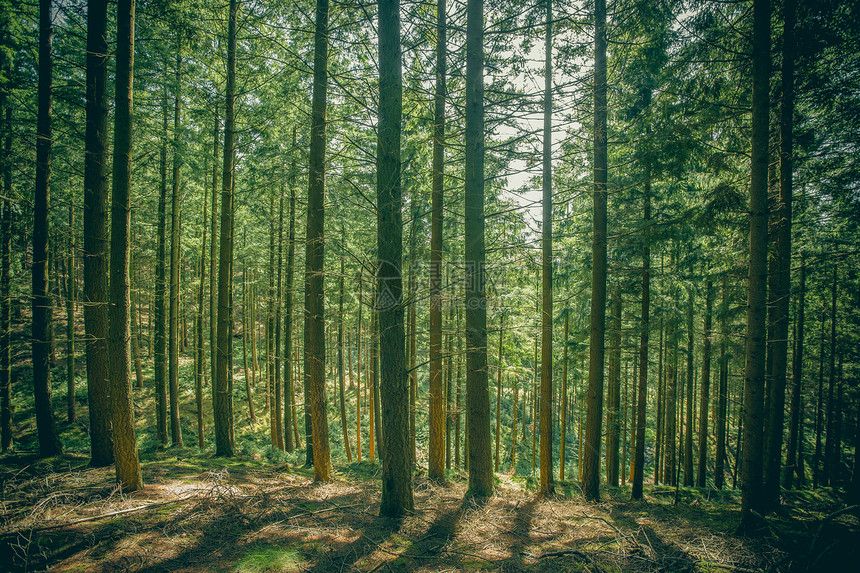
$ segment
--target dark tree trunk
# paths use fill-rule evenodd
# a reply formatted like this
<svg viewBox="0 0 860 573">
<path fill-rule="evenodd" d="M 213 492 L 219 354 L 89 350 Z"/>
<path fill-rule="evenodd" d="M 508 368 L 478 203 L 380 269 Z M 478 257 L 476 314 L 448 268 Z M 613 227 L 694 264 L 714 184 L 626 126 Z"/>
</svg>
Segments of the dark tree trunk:
<svg viewBox="0 0 860 573">
<path fill-rule="evenodd" d="M 799 291 L 797 297 L 797 311 L 795 341 L 792 370 L 792 389 L 791 412 L 785 483 L 785 489 L 793 489 L 795 475 L 802 484 L 803 476 L 801 461 L 801 442 L 800 438 L 802 419 L 803 355 L 804 349 L 805 309 L 806 283 L 806 270 L 804 253 L 800 252 L 800 264 Z"/>
<path fill-rule="evenodd" d="M 62 453 L 62 446 L 57 435 L 52 406 L 50 368 L 52 347 L 51 324 L 52 304 L 48 281 L 49 202 L 51 179 L 52 124 L 52 13 L 51 0 L 41 0 L 39 20 L 38 79 L 38 100 L 36 146 L 36 169 L 34 207 L 32 270 L 32 334 L 33 377 L 36 419 L 40 455 L 45 457 Z"/>
<path fill-rule="evenodd" d="M 111 219 L 110 275 L 110 302 L 111 306 L 109 336 L 112 424 L 116 473 L 118 481 L 126 492 L 143 488 L 137 448 L 134 419 L 134 408 L 130 376 L 130 329 L 129 248 L 131 165 L 132 159 L 132 124 L 135 2 L 131 0 L 120 0 L 117 4 L 117 31 L 115 109 Z"/>
<path fill-rule="evenodd" d="M 431 213 L 430 309 L 429 346 L 429 423 L 430 427 L 429 442 L 429 462 L 428 475 L 431 480 L 443 481 L 446 456 L 446 427 L 445 398 L 443 394 L 442 317 L 442 259 L 443 237 L 444 169 L 446 86 L 447 45 L 446 0 L 437 0 L 436 77 L 434 100 L 434 117 Z"/>
<path fill-rule="evenodd" d="M 178 360 L 180 342 L 179 337 L 179 296 L 180 210 L 180 176 L 181 158 L 179 152 L 179 137 L 181 110 L 180 88 L 181 84 L 181 55 L 179 46 L 177 47 L 174 104 L 172 180 L 170 276 L 169 297 L 168 369 L 170 416 L 170 430 L 172 446 L 183 446 L 179 413 Z"/>
<path fill-rule="evenodd" d="M 306 250 L 305 326 L 304 349 L 306 399 L 309 403 L 312 429 L 312 451 L 315 481 L 330 481 L 332 472 L 328 428 L 325 380 L 324 249 L 324 203 L 325 179 L 326 109 L 328 42 L 328 20 L 329 0 L 317 0 L 314 42 L 314 69 L 309 166 L 309 182 Z"/>
<path fill-rule="evenodd" d="M 779 197 L 776 213 L 777 224 L 774 255 L 772 261 L 773 268 L 769 274 L 771 281 L 770 303 L 770 323 L 773 333 L 773 338 L 769 346 L 771 354 L 769 378 L 769 392 L 764 453 L 764 495 L 763 506 L 773 508 L 779 503 L 780 474 L 783 444 L 785 395 L 788 349 L 791 255 L 791 246 L 793 166 L 794 63 L 793 58 L 794 40 L 795 0 L 786 0 L 783 8 L 784 20 L 782 66 L 782 89 L 779 160 L 780 164 Z"/>
<path fill-rule="evenodd" d="M 650 173 L 647 173 L 643 200 L 642 292 L 641 309 L 641 327 L 639 357 L 640 366 L 638 384 L 638 400 L 636 414 L 636 431 L 633 466 L 632 489 L 632 496 L 634 500 L 642 499 L 643 495 L 647 397 L 648 351 L 650 321 L 650 254 L 651 192 Z"/>
<path fill-rule="evenodd" d="M 168 322 L 166 314 L 165 301 L 167 287 L 166 268 L 166 244 L 167 161 L 168 133 L 167 91 L 165 86 L 162 108 L 163 138 L 161 143 L 160 168 L 160 189 L 158 205 L 158 238 L 155 281 L 154 368 L 156 419 L 156 430 L 159 442 L 166 446 L 168 442 L 167 417 L 167 394 L 168 377 L 167 336 L 166 327 Z"/>
<path fill-rule="evenodd" d="M 7 106 L 6 85 L 0 88 L 0 113 L 5 113 L 4 132 L 4 160 L 2 164 L 3 196 L 0 206 L 2 213 L 0 217 L 0 450 L 5 453 L 12 445 L 11 347 L 10 342 L 11 325 L 10 318 L 10 286 L 12 223 L 11 180 L 11 166 L 8 160 L 12 152 L 11 122 L 12 118 L 11 108 Z M 7 62 L 3 68 L 8 74 L 12 68 Z M 109 444 L 110 453 L 107 457 L 112 457 L 112 445 Z"/>
<path fill-rule="evenodd" d="M 201 450 L 205 447 L 203 405 L 203 388 L 205 356 L 203 331 L 204 325 L 204 305 L 206 270 L 207 261 L 206 254 L 208 215 L 208 196 L 204 194 L 201 249 L 199 274 L 198 305 L 196 316 L 195 339 L 195 400 L 197 415 L 198 446 Z"/>
<path fill-rule="evenodd" d="M 768 206 L 767 202 L 769 91 L 770 65 L 770 0 L 754 0 L 753 5 L 751 177 L 750 184 L 750 241 L 744 402 L 744 427 L 742 469 L 742 510 L 739 531 L 750 532 L 754 524 L 754 512 L 762 509 L 763 438 L 767 293 Z"/>
<path fill-rule="evenodd" d="M 606 454 L 605 459 L 607 484 L 614 487 L 619 487 L 619 476 L 620 410 L 621 346 L 622 301 L 619 287 L 615 285 L 613 289 L 612 299 L 610 303 L 611 315 L 609 371 L 607 398 L 606 437 Z"/>
<path fill-rule="evenodd" d="M 835 418 L 838 407 L 834 400 L 834 396 L 836 384 L 836 336 L 838 268 L 834 265 L 832 273 L 831 294 L 829 371 L 828 396 L 825 420 L 826 420 L 825 433 L 824 457 L 820 483 L 824 485 L 831 485 L 833 461 L 837 444 L 835 439 Z"/>
<path fill-rule="evenodd" d="M 563 346 L 563 367 L 561 397 L 561 428 L 559 460 L 559 481 L 565 481 L 566 477 L 565 473 L 566 443 L 568 408 L 568 348 L 569 326 L 569 312 L 565 311 L 565 320 Z M 514 418 L 515 416 L 516 406 L 514 406 Z"/>
<path fill-rule="evenodd" d="M 483 497 L 491 496 L 493 491 L 493 478 L 491 454 L 489 396 L 487 374 L 484 215 L 484 117 L 483 94 L 483 0 L 468 0 L 466 10 L 467 23 L 466 38 L 465 176 L 465 198 L 466 328 L 468 452 L 469 475 L 468 496 Z"/>
<path fill-rule="evenodd" d="M 66 350 L 67 382 L 67 421 L 71 423 L 76 422 L 75 393 L 75 337 L 74 322 L 76 293 L 75 252 L 76 248 L 74 234 L 74 203 L 70 201 L 68 225 L 69 229 L 66 277 L 66 326 L 67 346 Z"/>
<path fill-rule="evenodd" d="M 345 263 L 343 257 L 341 257 L 341 273 L 339 278 L 338 319 L 338 351 L 337 364 L 338 372 L 340 413 L 344 448 L 346 452 L 348 462 L 352 463 L 352 455 L 346 415 L 344 358 L 343 354 L 344 350 L 343 332 L 344 326 L 344 314 L 343 310 L 344 302 Z M 342 229 L 342 236 L 346 235 Z"/>
<path fill-rule="evenodd" d="M 582 468 L 582 493 L 588 501 L 599 501 L 599 479 L 601 436 L 603 413 L 603 395 L 605 340 L 605 318 L 607 267 L 607 131 L 606 0 L 595 0 L 595 25 L 594 125 L 593 131 L 594 145 L 594 188 L 592 258 L 592 281 L 590 331 L 590 352 L 585 443 Z"/>
<path fill-rule="evenodd" d="M 277 269 L 274 321 L 274 342 L 273 347 L 274 363 L 274 401 L 272 405 L 271 417 L 274 422 L 274 429 L 275 447 L 283 451 L 285 449 L 284 440 L 282 388 L 282 378 L 281 374 L 283 361 L 280 352 L 281 347 L 282 325 L 281 319 L 283 288 L 283 240 L 284 196 L 283 189 L 279 194 L 279 222 L 278 226 Z"/>
<path fill-rule="evenodd" d="M 230 0 L 229 7 L 227 54 L 227 81 L 225 99 L 225 121 L 221 197 L 219 251 L 217 333 L 216 369 L 213 374 L 213 409 L 217 456 L 231 457 L 233 453 L 233 406 L 232 385 L 229 379 L 230 347 L 232 336 L 232 296 L 233 221 L 234 116 L 236 85 L 236 52 L 237 0 Z"/>
<path fill-rule="evenodd" d="M 544 127 L 543 150 L 542 213 L 542 313 L 541 356 L 540 459 L 540 494 L 547 495 L 554 492 L 552 469 L 553 428 L 552 419 L 553 392 L 552 377 L 552 322 L 553 318 L 552 289 L 552 249 L 553 245 L 552 222 L 552 85 L 552 0 L 546 0 L 545 45 Z"/>
<path fill-rule="evenodd" d="M 295 254 L 295 169 L 295 159 L 291 168 L 289 218 L 287 257 L 285 305 L 286 321 L 284 351 L 284 358 L 286 364 L 284 384 L 285 402 L 284 414 L 285 448 L 287 452 L 292 452 L 296 446 L 294 439 L 292 426 L 295 414 L 294 409 L 293 366 L 292 354 L 293 350 L 293 270 Z"/>
<path fill-rule="evenodd" d="M 727 297 L 727 275 L 725 272 L 722 277 L 722 300 L 719 314 L 721 335 L 720 345 L 719 374 L 718 403 L 715 422 L 716 426 L 716 444 L 714 480 L 714 486 L 718 489 L 722 489 L 724 484 L 724 468 L 726 457 L 726 437 L 728 394 L 728 344 L 727 317 L 728 310 Z"/>
<path fill-rule="evenodd" d="M 685 430 L 684 437 L 684 486 L 692 486 L 694 482 L 693 467 L 693 431 L 694 409 L 694 300 L 693 289 L 689 290 L 689 302 L 687 316 L 687 333 L 688 337 L 687 352 L 687 374 Z"/>
<path fill-rule="evenodd" d="M 700 395 L 698 447 L 698 460 L 696 485 L 702 488 L 706 486 L 707 469 L 709 409 L 710 399 L 711 357 L 712 313 L 713 287 L 712 279 L 709 275 L 706 282 L 706 297 L 704 321 L 703 348 L 703 363 Z"/>
</svg>

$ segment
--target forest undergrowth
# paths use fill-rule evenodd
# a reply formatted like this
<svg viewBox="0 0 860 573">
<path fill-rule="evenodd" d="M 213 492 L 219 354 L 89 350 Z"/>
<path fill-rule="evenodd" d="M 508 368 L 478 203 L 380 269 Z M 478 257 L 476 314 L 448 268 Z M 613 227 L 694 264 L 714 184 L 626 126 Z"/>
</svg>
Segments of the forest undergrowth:
<svg viewBox="0 0 860 573">
<path fill-rule="evenodd" d="M 431 483 L 420 474 L 415 477 L 415 513 L 401 521 L 379 518 L 379 466 L 368 462 L 339 466 L 335 482 L 314 485 L 312 470 L 251 459 L 224 460 L 186 450 L 171 451 L 143 464 L 145 489 L 127 496 L 116 486 L 112 468 L 91 469 L 83 456 L 71 455 L 39 460 L 28 456 L 7 457 L 0 473 L 3 506 L 0 527 L 0 563 L 11 571 L 465 571 L 773 571 L 844 570 L 857 556 L 858 519 L 849 512 L 825 518 L 836 502 L 825 493 L 790 492 L 779 514 L 770 518 L 770 532 L 754 539 L 733 536 L 738 517 L 737 492 L 655 487 L 647 491 L 645 502 L 631 502 L 626 488 L 605 491 L 602 504 L 583 503 L 575 483 L 559 482 L 555 497 L 538 498 L 530 480 L 498 473 L 496 494 L 486 501 L 464 500 L 465 480 L 457 473 L 444 486 Z"/>
</svg>

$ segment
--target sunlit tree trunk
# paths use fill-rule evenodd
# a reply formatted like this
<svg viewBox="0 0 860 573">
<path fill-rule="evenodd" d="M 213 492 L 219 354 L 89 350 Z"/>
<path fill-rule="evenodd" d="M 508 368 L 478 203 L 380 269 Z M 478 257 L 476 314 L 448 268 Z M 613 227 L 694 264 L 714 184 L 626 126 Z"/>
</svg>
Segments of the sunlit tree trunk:
<svg viewBox="0 0 860 573">
<path fill-rule="evenodd" d="M 232 296 L 233 224 L 234 114 L 236 87 L 236 35 L 238 0 L 230 0 L 229 5 L 227 55 L 227 81 L 225 99 L 225 122 L 221 196 L 219 249 L 217 333 L 216 369 L 213 375 L 213 409 L 217 456 L 231 457 L 233 453 L 233 400 L 229 375 L 232 327 Z"/>
<path fill-rule="evenodd" d="M 544 128 L 543 149 L 542 214 L 542 308 L 541 347 L 540 458 L 540 493 L 546 495 L 554 492 L 552 469 L 553 427 L 552 419 L 553 393 L 552 374 L 553 370 L 552 357 L 553 308 L 552 293 L 552 249 L 553 245 L 552 224 L 552 60 L 552 0 L 546 0 L 545 44 Z"/>
<path fill-rule="evenodd" d="M 168 125 L 167 91 L 165 86 L 162 104 L 162 137 L 160 155 L 160 181 L 158 207 L 157 240 L 157 248 L 155 276 L 154 345 L 154 371 L 156 418 L 156 431 L 159 442 L 166 447 L 169 439 L 167 425 L 168 398 L 167 387 L 168 381 L 167 332 L 168 318 L 166 314 L 165 303 L 167 284 L 165 263 L 167 243 L 166 234 L 167 170 Z"/>
<path fill-rule="evenodd" d="M 296 167 L 294 158 L 291 168 L 287 256 L 285 306 L 284 358 L 286 367 L 285 369 L 284 388 L 285 397 L 284 420 L 285 446 L 286 452 L 292 452 L 297 445 L 298 440 L 293 431 L 293 426 L 295 422 L 295 414 L 294 409 L 295 397 L 293 378 L 293 271 L 295 256 L 295 208 L 296 204 L 295 191 L 295 179 Z"/>
<path fill-rule="evenodd" d="M 337 359 L 338 379 L 339 383 L 340 413 L 344 448 L 346 452 L 348 462 L 352 463 L 352 455 L 347 422 L 346 415 L 344 368 L 344 359 L 343 355 L 344 347 L 343 335 L 344 321 L 344 299 L 345 265 L 344 258 L 341 256 L 341 263 L 339 283 L 338 314 L 338 346 L 337 350 L 338 354 Z"/>
<path fill-rule="evenodd" d="M 206 271 L 206 254 L 208 215 L 208 195 L 204 194 L 201 249 L 200 257 L 199 284 L 197 301 L 198 305 L 196 316 L 195 339 L 195 401 L 197 416 L 198 446 L 201 450 L 205 447 L 203 403 L 204 368 L 205 358 L 203 330 L 204 326 L 204 306 Z"/>
<path fill-rule="evenodd" d="M 599 501 L 599 480 L 601 436 L 603 413 L 603 394 L 605 339 L 605 318 L 607 266 L 607 109 L 606 50 L 606 0 L 595 0 L 595 43 L 594 56 L 595 60 L 594 93 L 594 173 L 592 264 L 592 281 L 590 331 L 590 351 L 585 448 L 583 453 L 582 482 L 583 494 L 588 501 Z"/>
<path fill-rule="evenodd" d="M 117 4 L 117 31 L 115 107 L 111 220 L 110 282 L 111 304 L 109 336 L 112 424 L 116 478 L 126 492 L 143 488 L 135 431 L 133 399 L 129 371 L 130 362 L 129 343 L 130 339 L 129 318 L 130 293 L 129 286 L 129 238 L 132 147 L 133 66 L 134 58 L 134 24 L 135 0 L 119 0 Z"/>
</svg>

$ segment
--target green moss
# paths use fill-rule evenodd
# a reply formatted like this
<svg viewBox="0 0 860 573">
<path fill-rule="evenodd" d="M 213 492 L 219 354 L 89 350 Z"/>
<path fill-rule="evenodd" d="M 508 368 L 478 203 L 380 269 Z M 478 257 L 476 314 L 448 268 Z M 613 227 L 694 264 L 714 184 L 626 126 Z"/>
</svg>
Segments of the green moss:
<svg viewBox="0 0 860 573">
<path fill-rule="evenodd" d="M 302 569 L 302 559 L 300 554 L 292 545 L 284 545 L 259 543 L 250 545 L 234 569 L 237 573 L 280 572 L 287 572 L 298 571 Z"/>
</svg>

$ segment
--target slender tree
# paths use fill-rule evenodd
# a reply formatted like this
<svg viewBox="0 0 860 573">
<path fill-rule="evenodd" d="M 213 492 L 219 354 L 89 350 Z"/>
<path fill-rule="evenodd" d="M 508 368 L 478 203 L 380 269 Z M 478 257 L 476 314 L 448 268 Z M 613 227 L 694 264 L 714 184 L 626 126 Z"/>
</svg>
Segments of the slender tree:
<svg viewBox="0 0 860 573">
<path fill-rule="evenodd" d="M 686 405 L 685 427 L 683 447 L 684 481 L 684 486 L 692 486 L 694 482 L 693 467 L 693 432 L 694 410 L 694 296 L 693 289 L 689 287 L 688 294 L 687 325 L 687 356 Z"/>
<path fill-rule="evenodd" d="M 762 508 L 763 430 L 764 415 L 765 351 L 766 338 L 768 213 L 767 196 L 769 87 L 770 67 L 770 0 L 753 0 L 752 70 L 752 124 L 751 147 L 749 274 L 748 285 L 745 385 L 744 390 L 744 423 L 742 473 L 742 510 L 739 531 L 752 532 L 754 523 L 754 511 Z"/>
<path fill-rule="evenodd" d="M 727 403 L 728 405 L 728 358 L 727 350 L 729 334 L 727 328 L 728 319 L 727 284 L 727 274 L 723 273 L 721 284 L 722 298 L 719 312 L 721 336 L 720 345 L 718 401 L 715 424 L 716 428 L 716 443 L 714 481 L 714 486 L 718 489 L 722 489 L 724 484 L 724 468 L 726 457 Z"/>
<path fill-rule="evenodd" d="M 489 497 L 493 491 L 493 479 L 491 454 L 489 396 L 487 374 L 485 265 L 484 227 L 484 137 L 483 78 L 483 0 L 468 0 L 466 10 L 466 97 L 465 120 L 465 251 L 466 273 L 465 309 L 466 319 L 466 352 L 467 420 L 469 485 L 467 495 L 477 497 Z"/>
<path fill-rule="evenodd" d="M 703 361 L 700 391 L 699 421 L 698 432 L 698 457 L 696 485 L 701 488 L 706 487 L 708 448 L 709 408 L 710 400 L 711 354 L 712 316 L 713 284 L 712 279 L 708 275 L 705 288 L 705 305 L 703 343 Z"/>
<path fill-rule="evenodd" d="M 233 213 L 234 130 L 235 126 L 234 114 L 236 87 L 236 33 L 238 9 L 238 0 L 230 0 L 229 7 L 227 54 L 227 83 L 226 88 L 223 162 L 221 194 L 218 283 L 217 344 L 216 370 L 213 375 L 213 406 L 216 447 L 216 455 L 229 457 L 233 456 L 233 401 L 230 382 L 228 376 L 229 345 L 232 338 L 232 303 Z"/>
<path fill-rule="evenodd" d="M 51 177 L 52 128 L 52 7 L 51 0 L 40 0 L 39 6 L 38 91 L 38 102 L 36 136 L 36 171 L 34 205 L 32 269 L 32 343 L 33 377 L 36 418 L 40 456 L 50 456 L 62 453 L 62 446 L 57 435 L 52 406 L 50 371 L 52 346 L 51 331 L 51 315 L 52 305 L 48 282 L 48 270 L 49 208 Z"/>
<path fill-rule="evenodd" d="M 287 452 L 292 452 L 296 446 L 292 430 L 294 416 L 293 359 L 292 361 L 293 343 L 292 333 L 293 325 L 293 270 L 295 254 L 295 206 L 296 202 L 295 193 L 295 157 L 291 169 L 289 212 L 289 218 L 285 296 L 285 329 L 284 356 L 285 364 L 284 391 L 286 403 L 284 409 L 285 448 Z"/>
<path fill-rule="evenodd" d="M 180 204 L 181 155 L 179 151 L 179 134 L 181 123 L 181 96 L 180 92 L 181 80 L 181 48 L 178 44 L 176 58 L 174 104 L 172 173 L 170 270 L 169 297 L 168 370 L 170 415 L 170 432 L 172 445 L 181 447 L 183 444 L 179 413 L 179 389 L 178 385 L 179 355 L 179 302 Z"/>
<path fill-rule="evenodd" d="M 636 412 L 636 429 L 634 453 L 632 485 L 632 499 L 638 500 L 643 498 L 647 394 L 647 387 L 649 354 L 648 350 L 650 323 L 650 249 L 651 217 L 651 184 L 650 172 L 646 174 L 643 197 L 643 226 L 642 261 L 641 327 L 639 355 L 639 373 Z"/>
<path fill-rule="evenodd" d="M 10 281 L 12 234 L 11 169 L 9 159 L 12 152 L 12 139 L 11 128 L 12 112 L 7 103 L 6 86 L 0 87 L 0 113 L 4 114 L 4 141 L 4 160 L 1 165 L 3 184 L 3 196 L 0 206 L 2 213 L 0 217 L 0 451 L 5 452 L 12 446 L 12 405 L 11 382 L 11 362 Z M 2 69 L 8 73 L 11 67 L 7 62 Z"/>
<path fill-rule="evenodd" d="M 325 383 L 324 246 L 324 222 L 326 111 L 329 0 L 317 0 L 314 41 L 314 67 L 309 164 L 309 181 L 306 249 L 305 296 L 305 342 L 304 349 L 306 402 L 309 402 L 312 431 L 308 441 L 312 438 L 312 453 L 315 481 L 330 481 L 332 472 L 328 428 Z"/>
<path fill-rule="evenodd" d="M 130 336 L 129 313 L 130 300 L 129 273 L 130 196 L 132 151 L 132 126 L 135 0 L 119 0 L 117 4 L 117 47 L 116 51 L 117 73 L 115 92 L 115 110 L 111 217 L 110 282 L 110 327 L 109 334 L 112 422 L 115 462 L 117 478 L 125 491 L 132 491 L 143 488 L 134 423 L 134 408 L 130 375 Z"/>
<path fill-rule="evenodd" d="M 160 443 L 166 447 L 168 440 L 168 394 L 167 387 L 169 382 L 168 351 L 168 318 L 165 305 L 168 287 L 166 273 L 166 257 L 167 247 L 166 224 L 168 135 L 168 108 L 167 89 L 165 85 L 162 104 L 162 136 L 160 156 L 160 188 L 158 204 L 158 216 L 157 231 L 158 237 L 155 274 L 155 298 L 154 311 L 155 315 L 154 334 L 154 370 L 156 417 L 156 431 Z"/>
<path fill-rule="evenodd" d="M 552 252 L 553 244 L 552 221 L 552 39 L 552 0 L 546 0 L 545 43 L 545 61 L 543 162 L 542 205 L 543 212 L 542 227 L 542 301 L 540 409 L 540 494 L 545 495 L 553 493 L 554 489 L 552 472 L 553 468 L 552 452 L 553 444 L 553 434 L 552 409 L 553 405 L 552 362 L 553 307 L 552 294 Z"/>
<path fill-rule="evenodd" d="M 794 477 L 798 478 L 799 482 L 803 482 L 801 441 L 802 407 L 802 379 L 804 347 L 806 278 L 805 254 L 801 251 L 800 257 L 799 282 L 799 288 L 797 296 L 797 312 L 792 371 L 792 392 L 788 447 L 785 480 L 785 489 L 791 489 L 794 484 Z"/>
<path fill-rule="evenodd" d="M 582 490 L 587 501 L 599 501 L 599 476 L 602 421 L 605 341 L 605 315 L 607 268 L 607 104 L 606 61 L 606 0 L 595 0 L 595 17 L 594 136 L 594 172 L 592 263 L 592 291 L 591 300 L 589 377 L 587 401 L 587 414 L 582 469 Z"/>
</svg>

